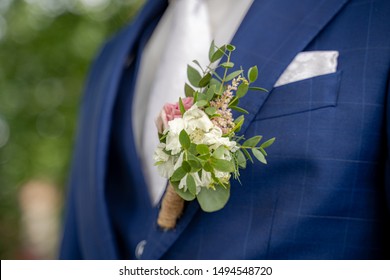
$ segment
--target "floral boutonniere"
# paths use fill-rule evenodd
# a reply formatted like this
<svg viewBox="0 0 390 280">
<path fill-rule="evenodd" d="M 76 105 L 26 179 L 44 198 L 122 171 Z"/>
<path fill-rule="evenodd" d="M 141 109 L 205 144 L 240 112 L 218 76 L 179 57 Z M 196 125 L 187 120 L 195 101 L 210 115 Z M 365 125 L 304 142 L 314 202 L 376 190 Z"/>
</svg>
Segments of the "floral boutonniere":
<svg viewBox="0 0 390 280">
<path fill-rule="evenodd" d="M 191 201 L 197 199 L 202 210 L 209 212 L 217 211 L 224 207 L 230 197 L 230 182 L 232 178 L 239 180 L 240 170 L 246 168 L 247 161 L 253 162 L 253 157 L 266 165 L 267 154 L 265 149 L 274 142 L 275 137 L 261 143 L 262 136 L 255 136 L 249 139 L 237 135 L 245 119 L 243 115 L 233 120 L 232 109 L 244 114 L 249 113 L 245 109 L 239 107 L 239 100 L 246 95 L 249 90 L 265 91 L 265 89 L 252 86 L 258 76 L 257 66 L 252 67 L 245 73 L 243 69 L 232 71 L 234 64 L 231 60 L 231 54 L 236 48 L 230 44 L 218 47 L 212 42 L 209 53 L 210 64 L 204 68 L 195 60 L 193 61 L 196 68 L 188 65 L 187 72 L 189 84 L 185 84 L 185 98 L 180 98 L 176 104 L 165 104 L 156 122 L 159 132 L 160 142 L 153 157 L 161 175 L 169 180 L 169 184 L 163 199 L 158 219 L 158 225 L 164 229 L 171 229 L 175 227 L 176 221 L 183 211 L 184 201 Z M 222 68 L 223 75 L 219 75 L 215 70 Z M 217 64 L 219 60 L 223 61 Z"/>
</svg>

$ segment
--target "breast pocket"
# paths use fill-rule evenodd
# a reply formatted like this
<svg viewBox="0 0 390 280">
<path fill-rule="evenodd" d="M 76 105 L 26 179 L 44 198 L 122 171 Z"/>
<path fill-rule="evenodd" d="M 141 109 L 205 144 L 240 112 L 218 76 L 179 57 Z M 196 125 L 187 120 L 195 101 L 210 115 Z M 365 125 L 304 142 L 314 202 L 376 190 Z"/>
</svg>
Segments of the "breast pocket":
<svg viewBox="0 0 390 280">
<path fill-rule="evenodd" d="M 255 120 L 261 120 L 280 117 L 307 112 L 337 105 L 338 94 L 342 71 L 337 71 L 337 72 L 295 82 L 274 88 L 270 94 L 266 102 L 255 118 Z"/>
</svg>

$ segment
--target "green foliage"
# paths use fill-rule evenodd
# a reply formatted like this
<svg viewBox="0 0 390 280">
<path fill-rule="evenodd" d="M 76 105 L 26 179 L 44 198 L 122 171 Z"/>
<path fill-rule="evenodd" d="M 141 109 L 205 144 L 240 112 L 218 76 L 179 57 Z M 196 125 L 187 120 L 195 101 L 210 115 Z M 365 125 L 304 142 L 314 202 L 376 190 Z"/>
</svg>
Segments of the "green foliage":
<svg viewBox="0 0 390 280">
<path fill-rule="evenodd" d="M 201 100 L 196 103 L 198 107 L 203 107 L 209 104 L 208 103 L 206 100 Z"/>
<path fill-rule="evenodd" d="M 201 81 L 202 77 L 200 73 L 195 68 L 190 65 L 188 65 L 187 68 L 187 76 L 189 81 L 191 85 L 195 87 L 199 87 L 199 82 Z"/>
<path fill-rule="evenodd" d="M 248 71 L 248 78 L 251 83 L 256 81 L 258 77 L 258 70 L 257 66 L 253 66 L 255 67 L 251 67 Z"/>
<path fill-rule="evenodd" d="M 184 129 L 180 132 L 179 139 L 181 146 L 182 144 L 183 149 L 189 149 L 191 144 L 191 142 L 189 136 L 185 130 Z"/>
<path fill-rule="evenodd" d="M 214 41 L 213 41 L 209 49 L 209 59 L 211 63 L 213 63 L 222 58 L 222 57 L 225 53 L 225 46 L 223 46 L 219 48 L 215 46 Z"/>
<path fill-rule="evenodd" d="M 251 149 L 253 154 L 261 163 L 266 164 L 267 164 L 267 162 L 265 156 L 260 150 L 253 148 Z"/>
<path fill-rule="evenodd" d="M 199 82 L 199 87 L 204 87 L 208 85 L 210 81 L 212 76 L 211 73 L 207 73 L 204 77 L 203 76 Z"/>
<path fill-rule="evenodd" d="M 211 166 L 216 170 L 223 172 L 233 172 L 235 171 L 235 167 L 233 162 L 231 161 L 220 159 L 212 158 L 210 162 Z"/>
<path fill-rule="evenodd" d="M 237 164 L 240 165 L 238 166 L 244 169 L 246 168 L 246 160 L 245 156 L 240 148 L 236 153 L 237 160 Z"/>
<path fill-rule="evenodd" d="M 179 108 L 182 115 L 184 114 L 186 110 L 185 109 L 184 105 L 181 98 L 179 98 Z"/>
<path fill-rule="evenodd" d="M 194 95 L 195 90 L 192 87 L 186 83 L 185 84 L 185 96 L 188 97 L 193 97 Z"/>
<path fill-rule="evenodd" d="M 197 199 L 202 210 L 206 212 L 212 212 L 217 211 L 223 208 L 226 204 L 229 199 L 230 195 L 230 185 L 225 188 L 221 186 L 217 185 L 219 186 L 216 186 L 215 190 L 210 188 L 201 188 L 201 192 L 197 195 Z"/>
<path fill-rule="evenodd" d="M 212 42 L 209 51 L 209 65 L 203 68 L 198 61 L 194 60 L 195 67 L 188 65 L 186 74 L 191 85 L 185 84 L 185 96 L 194 96 L 194 102 L 197 106 L 198 116 L 186 115 L 181 98 L 179 100 L 179 106 L 185 123 L 188 116 L 192 122 L 198 121 L 199 128 L 192 125 L 191 129 L 181 131 L 178 137 L 181 146 L 179 154 L 171 155 L 176 167 L 179 159 L 183 159 L 181 166 L 177 167 L 169 179 L 179 196 L 188 201 L 197 199 L 203 211 L 210 212 L 217 211 L 224 207 L 230 197 L 230 180 L 232 176 L 239 181 L 239 169 L 247 168 L 247 160 L 254 162 L 251 154 L 260 162 L 266 164 L 266 149 L 276 140 L 273 138 L 260 144 L 262 136 L 258 135 L 245 140 L 244 136 L 237 137 L 236 132 L 240 131 L 245 119 L 242 115 L 233 120 L 224 116 L 231 109 L 246 114 L 250 112 L 238 106 L 240 99 L 245 97 L 250 89 L 259 90 L 264 89 L 249 86 L 258 79 L 258 70 L 256 66 L 250 68 L 246 78 L 243 70 L 233 70 L 235 65 L 231 60 L 232 53 L 236 48 L 232 44 L 218 47 Z M 228 127 L 220 124 L 214 125 L 220 128 L 219 134 L 210 135 L 214 128 L 217 132 L 216 127 L 206 129 L 204 124 L 200 125 L 204 120 L 204 112 L 209 119 L 218 121 L 222 119 L 230 122 Z M 220 76 L 215 72 L 219 68 L 224 71 Z M 177 139 L 174 139 L 173 143 L 177 143 Z M 220 58 L 222 62 L 217 63 Z M 166 134 L 170 133 L 168 128 Z"/>
<path fill-rule="evenodd" d="M 180 166 L 182 167 L 177 168 L 173 174 L 170 179 L 172 182 L 176 182 L 181 180 L 187 173 L 187 172 L 184 167 Z"/>
<path fill-rule="evenodd" d="M 184 189 L 180 189 L 178 188 L 179 182 L 171 182 L 172 185 L 176 193 L 182 198 L 187 201 L 191 201 L 195 199 L 195 195 L 194 195 L 189 191 L 185 191 Z"/>
<path fill-rule="evenodd" d="M 258 79 L 258 70 L 257 65 L 249 68 L 246 79 L 243 69 L 237 70 L 233 70 L 229 74 L 228 71 L 236 65 L 231 61 L 232 52 L 236 50 L 236 47 L 230 44 L 218 48 L 213 41 L 210 46 L 209 51 L 209 56 L 210 64 L 204 70 L 197 60 L 193 61 L 203 74 L 193 67 L 188 64 L 187 73 L 188 79 L 193 86 L 197 88 L 204 88 L 194 94 L 197 106 L 202 108 L 211 119 L 216 116 L 217 111 L 215 107 L 210 106 L 210 101 L 214 99 L 216 95 L 221 95 L 226 86 L 225 84 L 231 80 L 236 79 L 240 82 L 233 98 L 229 104 L 229 108 L 238 112 L 245 114 L 249 114 L 249 112 L 243 108 L 238 106 L 241 98 L 245 97 L 249 90 L 258 91 L 268 91 L 260 87 L 250 86 L 254 82 Z M 265 164 L 267 163 L 266 158 L 267 154 L 265 149 L 274 143 L 275 138 L 269 139 L 259 146 L 257 146 L 263 137 L 259 135 L 246 140 L 240 147 L 235 156 L 236 162 L 219 159 L 215 150 L 211 161 L 206 161 L 203 165 L 203 169 L 212 173 L 216 170 L 223 172 L 233 172 L 238 178 L 238 168 L 245 168 L 247 159 L 253 163 L 253 159 L 249 152 L 249 149 L 256 159 Z M 236 132 L 239 132 L 244 122 L 244 118 L 242 114 L 234 121 L 235 125 L 229 136 L 234 138 Z M 208 148 L 203 145 L 198 145 L 199 159 L 207 160 L 211 157 Z M 185 91 L 187 96 L 191 95 L 194 90 L 186 84 L 186 89 Z M 220 67 L 224 68 L 224 72 L 223 76 L 219 76 L 215 70 Z M 220 62 L 214 69 L 213 67 L 214 63 L 225 56 L 227 61 Z M 242 137 L 235 139 L 238 141 L 244 139 Z"/>
<path fill-rule="evenodd" d="M 192 195 L 196 195 L 196 184 L 194 179 L 192 175 L 190 174 L 187 175 L 186 183 L 189 191 Z"/>
<path fill-rule="evenodd" d="M 1 259 L 16 258 L 20 240 L 19 215 L 17 196 L 19 186 L 33 178 L 42 178 L 58 185 L 61 191 L 66 182 L 73 145 L 78 108 L 81 100 L 82 90 L 90 64 L 104 40 L 129 21 L 144 2 L 143 0 L 133 0 L 127 1 L 115 0 L 107 1 L 108 6 L 83 6 L 79 0 L 61 1 L 17 1 L 13 0 L 8 8 L 0 9 L 0 22 L 6 22 L 6 34 L 0 25 L 0 120 L 4 120 L 11 129 L 8 142 L 0 147 L 0 241 L 0 255 Z M 46 6 L 50 2 L 57 4 Z"/>
<path fill-rule="evenodd" d="M 244 97 L 248 91 L 249 87 L 248 84 L 244 83 L 241 83 L 238 87 L 236 94 L 237 97 L 240 98 Z"/>
<path fill-rule="evenodd" d="M 259 143 L 262 138 L 262 136 L 255 136 L 245 141 L 242 145 L 242 146 L 247 147 L 254 147 Z"/>
<path fill-rule="evenodd" d="M 201 155 L 205 155 L 210 153 L 209 148 L 207 145 L 203 144 L 198 144 L 196 148 L 199 154 Z"/>
<path fill-rule="evenodd" d="M 261 148 L 265 149 L 266 148 L 270 146 L 275 142 L 276 138 L 272 138 L 268 140 L 261 145 Z"/>
</svg>

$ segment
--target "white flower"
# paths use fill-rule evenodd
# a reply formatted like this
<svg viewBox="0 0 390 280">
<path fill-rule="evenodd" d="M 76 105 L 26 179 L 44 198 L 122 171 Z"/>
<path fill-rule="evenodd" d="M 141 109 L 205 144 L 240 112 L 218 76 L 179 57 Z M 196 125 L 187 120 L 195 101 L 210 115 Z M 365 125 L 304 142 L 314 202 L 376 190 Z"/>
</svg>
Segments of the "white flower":
<svg viewBox="0 0 390 280">
<path fill-rule="evenodd" d="M 166 144 L 160 144 L 156 150 L 154 160 L 158 162 L 159 170 L 163 177 L 170 178 L 175 170 L 182 166 L 183 160 L 183 149 L 180 143 L 179 136 L 183 129 L 188 133 L 192 143 L 208 145 L 210 149 L 215 151 L 218 147 L 222 146 L 226 148 L 225 152 L 219 156 L 220 159 L 231 160 L 231 152 L 235 152 L 238 148 L 236 141 L 232 141 L 227 137 L 222 137 L 222 130 L 213 124 L 207 115 L 194 104 L 190 109 L 183 114 L 183 118 L 177 118 L 168 122 L 168 127 L 164 133 L 167 133 Z M 210 172 L 202 171 L 200 177 L 198 173 L 191 173 L 195 181 L 197 188 L 197 193 L 199 193 L 201 187 L 209 187 L 214 183 Z M 230 173 L 218 172 L 215 175 L 224 182 L 230 180 Z M 187 175 L 180 180 L 179 187 L 181 189 L 187 190 L 186 182 L 187 178 Z M 168 155 L 162 150 L 171 151 L 172 156 Z"/>
<path fill-rule="evenodd" d="M 176 162 L 175 163 L 174 167 L 172 168 L 175 170 L 182 166 L 183 161 L 183 157 L 184 153 L 181 153 Z"/>
<path fill-rule="evenodd" d="M 171 151 L 172 155 L 174 155 L 178 154 L 181 150 L 181 145 L 179 140 L 179 136 L 180 132 L 184 129 L 184 123 L 183 119 L 179 118 L 174 119 L 168 122 L 168 133 L 166 139 L 166 149 L 167 151 Z"/>
<path fill-rule="evenodd" d="M 230 141 L 228 137 L 222 137 L 222 131 L 219 127 L 215 126 L 209 131 L 210 132 L 204 134 L 204 139 L 203 137 L 202 144 L 208 145 L 211 149 L 215 150 L 216 149 L 220 146 L 222 145 L 226 147 L 229 150 L 233 152 L 237 151 L 238 147 L 236 142 L 234 141 Z"/>
<path fill-rule="evenodd" d="M 186 174 L 180 181 L 178 188 L 181 189 L 185 188 L 184 189 L 184 191 L 187 191 L 187 187 L 186 182 L 188 174 Z"/>
<path fill-rule="evenodd" d="M 199 129 L 196 129 L 190 134 L 189 135 L 192 143 L 199 145 L 197 144 L 202 144 L 203 142 L 204 137 L 205 133 L 203 130 Z"/>
<path fill-rule="evenodd" d="M 156 163 L 158 171 L 162 177 L 167 178 L 167 179 L 171 177 L 174 171 L 174 167 L 175 159 L 173 156 L 171 156 L 164 152 L 164 148 L 167 146 L 163 143 L 159 143 L 155 151 L 153 156 L 154 160 Z"/>
<path fill-rule="evenodd" d="M 155 150 L 153 158 L 155 162 L 167 161 L 168 160 L 170 156 L 168 154 L 163 151 L 166 146 L 164 143 L 159 143 L 156 149 Z"/>
<path fill-rule="evenodd" d="M 192 175 L 192 176 L 194 179 L 196 187 L 196 196 L 201 191 L 201 187 L 209 187 L 212 183 L 211 173 L 204 170 L 202 170 L 202 173 L 201 178 L 198 173 L 199 172 L 190 173 L 186 174 L 180 181 L 178 188 L 181 189 L 187 190 L 187 178 L 188 174 Z"/>
<path fill-rule="evenodd" d="M 171 157 L 167 160 L 169 161 L 159 163 L 157 166 L 158 171 L 161 176 L 168 179 L 173 175 L 174 169 L 173 170 L 174 162 L 174 157 Z"/>
<path fill-rule="evenodd" d="M 194 104 L 189 110 L 184 113 L 183 118 L 177 118 L 168 122 L 166 145 L 166 150 L 171 151 L 172 155 L 178 154 L 182 149 L 179 139 L 180 132 L 184 129 L 189 135 L 192 142 L 196 144 L 205 144 L 214 150 L 222 145 L 234 153 L 238 148 L 238 147 L 235 141 L 230 141 L 228 137 L 222 137 L 222 130 L 213 124 L 205 112 L 201 110 Z"/>
<path fill-rule="evenodd" d="M 177 118 L 168 122 L 169 133 L 170 132 L 175 134 L 179 134 L 184 128 L 184 119 L 182 118 Z"/>
<path fill-rule="evenodd" d="M 230 179 L 231 175 L 230 173 L 226 172 L 215 171 L 214 175 L 216 175 L 214 176 L 218 178 L 224 183 L 228 183 Z"/>
<path fill-rule="evenodd" d="M 211 177 L 211 173 L 204 170 L 202 170 L 201 178 L 198 173 L 194 173 L 193 175 L 197 188 L 196 192 L 198 195 L 199 191 L 200 193 L 201 187 L 209 187 L 212 183 L 213 181 Z"/>
<path fill-rule="evenodd" d="M 195 105 L 194 104 L 191 108 L 184 113 L 183 118 L 185 126 L 185 129 L 188 134 L 190 134 L 196 130 L 199 129 L 205 132 L 207 132 L 214 127 L 214 126 L 207 114 L 201 110 Z"/>
</svg>

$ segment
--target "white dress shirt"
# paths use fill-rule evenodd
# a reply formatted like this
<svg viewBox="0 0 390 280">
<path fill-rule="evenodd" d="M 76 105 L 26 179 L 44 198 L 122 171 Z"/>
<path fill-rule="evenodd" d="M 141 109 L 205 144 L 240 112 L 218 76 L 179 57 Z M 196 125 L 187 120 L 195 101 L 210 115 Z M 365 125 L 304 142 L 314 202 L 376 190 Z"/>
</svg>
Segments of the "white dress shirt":
<svg viewBox="0 0 390 280">
<path fill-rule="evenodd" d="M 148 189 L 151 199 L 151 203 L 156 204 L 163 194 L 166 184 L 166 180 L 153 180 L 153 176 L 156 179 L 160 177 L 155 166 L 149 166 L 142 151 L 142 145 L 143 129 L 149 129 L 156 130 L 156 138 L 157 136 L 157 130 L 155 126 L 151 127 L 145 127 L 144 121 L 147 107 L 152 89 L 152 84 L 151 82 L 156 75 L 160 59 L 163 55 L 172 22 L 173 11 L 171 6 L 168 7 L 152 35 L 143 52 L 135 90 L 135 96 L 132 108 L 132 123 L 135 137 L 135 141 L 143 169 L 149 171 L 144 173 L 145 178 L 148 185 Z M 207 2 L 208 10 L 210 11 L 209 24 L 211 35 L 218 47 L 231 41 L 239 26 L 254 0 L 243 0 L 239 1 L 233 0 L 203 0 Z M 148 147 L 146 148 L 154 150 L 157 147 Z M 186 1 L 184 0 L 173 0 L 176 1 Z M 160 104 L 162 109 L 164 104 Z M 156 116 L 159 112 L 155 112 Z"/>
</svg>

